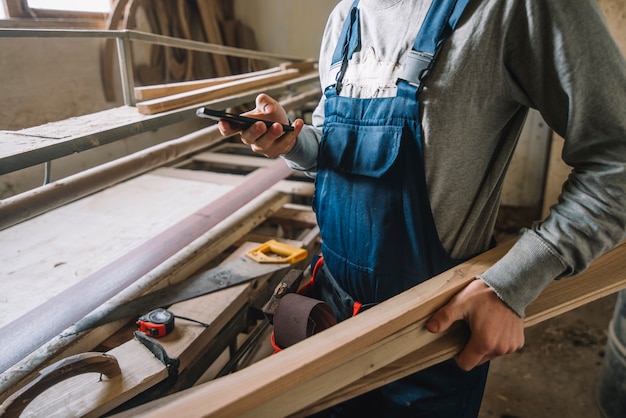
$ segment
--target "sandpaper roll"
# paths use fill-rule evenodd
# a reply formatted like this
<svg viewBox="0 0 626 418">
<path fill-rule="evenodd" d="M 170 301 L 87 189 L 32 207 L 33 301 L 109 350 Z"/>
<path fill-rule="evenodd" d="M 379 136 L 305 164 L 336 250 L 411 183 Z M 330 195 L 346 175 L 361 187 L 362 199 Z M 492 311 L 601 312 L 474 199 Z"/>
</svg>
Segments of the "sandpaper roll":
<svg viewBox="0 0 626 418">
<path fill-rule="evenodd" d="M 330 327 L 337 323 L 336 319 L 331 309 L 325 302 L 295 293 L 289 293 L 282 297 L 275 311 L 273 322 L 274 326 L 274 341 L 277 346 L 281 348 L 286 348 Z"/>
</svg>

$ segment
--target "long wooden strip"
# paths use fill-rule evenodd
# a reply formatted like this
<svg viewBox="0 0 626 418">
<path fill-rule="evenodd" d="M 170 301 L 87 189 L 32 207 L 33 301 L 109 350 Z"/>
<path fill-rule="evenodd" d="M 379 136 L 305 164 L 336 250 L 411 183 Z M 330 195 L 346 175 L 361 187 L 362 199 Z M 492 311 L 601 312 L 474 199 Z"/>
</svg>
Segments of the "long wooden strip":
<svg viewBox="0 0 626 418">
<path fill-rule="evenodd" d="M 626 243 L 622 243 L 618 248 L 610 252 L 593 264 L 583 274 L 563 280 L 555 281 L 549 285 L 535 301 L 528 306 L 524 323 L 527 328 L 574 309 L 618 291 L 626 286 L 626 276 L 624 272 L 624 254 L 626 250 Z M 467 338 L 462 330 L 443 336 L 437 340 L 422 347 L 409 355 L 382 369 L 360 380 L 353 385 L 330 396 L 299 412 L 296 416 L 305 416 L 355 396 L 449 358 L 456 354 L 464 345 Z"/>
<path fill-rule="evenodd" d="M 257 76 L 276 73 L 281 71 L 281 67 L 274 67 L 266 70 L 244 73 L 230 76 L 218 77 L 207 79 L 161 84 L 148 86 L 136 87 L 134 91 L 135 98 L 140 101 L 154 99 L 204 88 L 222 84 L 229 82 Z"/>
<path fill-rule="evenodd" d="M 237 80 L 214 86 L 207 87 L 191 91 L 160 98 L 137 103 L 136 107 L 141 114 L 149 115 L 204 102 L 212 100 L 229 95 L 260 87 L 294 78 L 299 75 L 299 70 L 286 70 L 274 74 L 270 74 Z"/>
<path fill-rule="evenodd" d="M 180 393 L 160 402 L 157 409 L 151 409 L 150 404 L 132 411 L 132 416 L 169 416 L 176 414 L 178 418 L 189 416 L 286 416 L 297 413 L 313 405 L 332 399 L 328 404 L 356 395 L 360 391 L 351 389 L 371 377 L 362 390 L 366 390 L 453 356 L 466 339 L 461 330 L 434 335 L 427 332 L 421 323 L 478 274 L 486 269 L 505 254 L 510 245 L 503 245 L 466 262 L 363 313 L 241 371 Z M 543 320 L 626 286 L 626 243 L 622 243 L 617 248 L 595 261 L 589 269 L 576 278 L 567 279 L 554 285 L 567 287 L 567 292 L 562 289 L 543 293 L 534 305 L 537 311 L 530 309 L 529 324 L 536 320 Z M 587 286 L 602 290 L 589 295 Z"/>
</svg>

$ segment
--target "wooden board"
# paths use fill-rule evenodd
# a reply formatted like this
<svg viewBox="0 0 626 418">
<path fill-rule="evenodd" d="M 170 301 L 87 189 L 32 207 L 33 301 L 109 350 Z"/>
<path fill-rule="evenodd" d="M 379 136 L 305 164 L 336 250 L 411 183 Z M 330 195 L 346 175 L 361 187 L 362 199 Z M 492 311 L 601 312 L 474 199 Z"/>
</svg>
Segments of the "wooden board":
<svg viewBox="0 0 626 418">
<path fill-rule="evenodd" d="M 164 127 L 195 117 L 195 109 L 182 110 L 162 115 L 141 115 L 135 107 L 122 106 L 115 108 L 23 129 L 16 131 L 0 131 L 0 174 L 7 173 L 114 142 L 133 135 Z"/>
<path fill-rule="evenodd" d="M 230 185 L 235 186 L 241 183 L 243 180 L 241 175 L 198 170 L 175 169 L 166 167 L 163 167 L 151 172 L 155 175 L 200 181 L 205 181 L 211 183 L 223 185 Z M 303 196 L 309 198 L 313 195 L 314 189 L 314 185 L 312 181 L 304 182 L 289 180 L 282 180 L 272 186 L 271 190 L 279 191 L 285 193 L 296 196 Z"/>
<path fill-rule="evenodd" d="M 212 79 L 197 80 L 174 83 L 170 83 L 139 87 L 134 88 L 135 99 L 139 100 L 149 100 L 167 96 L 191 91 L 207 87 L 223 84 L 229 82 L 256 76 L 276 73 L 281 71 L 281 67 L 276 67 L 266 70 L 240 74 L 229 76 L 210 78 Z"/>
<path fill-rule="evenodd" d="M 155 99 L 137 103 L 136 107 L 141 114 L 149 115 L 213 100 L 238 93 L 294 78 L 300 74 L 298 70 L 285 70 L 277 73 L 237 80 L 214 86 L 207 87 L 187 92 L 176 94 L 162 98 Z"/>
<path fill-rule="evenodd" d="M 192 416 L 248 416 L 281 417 L 299 413 L 332 397 L 332 403 L 359 394 L 355 383 L 371 377 L 365 390 L 454 356 L 465 339 L 458 330 L 435 335 L 425 330 L 423 323 L 430 315 L 477 275 L 485 270 L 505 254 L 509 246 L 503 244 L 377 306 L 241 371 L 185 391 L 162 400 L 153 409 L 149 404 L 129 412 L 134 416 L 168 417 L 175 414 L 179 417 Z M 557 282 L 557 286 L 566 286 L 553 293 L 551 299 L 530 316 L 542 320 L 626 286 L 626 242 L 594 262 L 591 268 L 577 277 Z M 594 282 L 590 286 L 601 290 L 588 295 L 587 288 L 580 283 Z M 541 295 L 536 303 L 543 303 L 549 292 Z"/>
<path fill-rule="evenodd" d="M 4 174 L 110 143 L 134 135 L 154 130 L 186 120 L 195 118 L 196 107 L 195 103 L 187 107 L 173 109 L 167 112 L 151 115 L 143 115 L 134 107 L 124 106 L 16 131 L 0 131 L 0 174 Z M 253 101 L 258 94 L 265 93 L 278 97 L 290 88 L 296 89 L 307 85 L 313 86 L 308 93 L 301 94 L 301 99 L 294 101 L 286 100 L 282 103 L 290 109 L 299 106 L 310 100 L 318 100 L 321 94 L 318 77 L 315 72 L 310 72 L 284 82 L 261 86 L 241 91 L 225 97 L 221 97 L 206 104 L 216 108 L 227 108 Z"/>
<path fill-rule="evenodd" d="M 180 262 L 178 255 L 187 252 L 187 247 L 192 246 L 215 228 L 218 229 L 229 218 L 248 211 L 248 207 L 269 197 L 274 202 L 280 200 L 277 193 L 266 189 L 290 173 L 290 169 L 281 161 L 277 160 L 273 168 L 259 170 L 247 177 L 247 181 L 233 190 L 152 238 L 146 243 L 127 251 L 113 262 L 108 264 L 79 283 L 72 286 L 2 328 L 4 334 L 0 334 L 5 355 L 2 359 L 2 372 L 19 362 L 25 362 L 25 358 L 37 351 L 45 353 L 40 347 L 50 341 L 73 324 L 81 320 L 88 313 L 100 307 L 104 302 L 131 287 L 153 270 L 161 268 L 164 264 Z M 47 313 L 49 325 L 45 328 L 39 327 L 39 319 Z M 262 220 L 264 215 L 255 213 L 252 217 L 247 218 L 253 220 Z M 225 239 L 230 240 L 240 230 L 236 229 Z M 93 316 L 98 316 L 105 313 L 103 309 Z M 247 220 L 241 224 L 249 224 Z"/>
</svg>

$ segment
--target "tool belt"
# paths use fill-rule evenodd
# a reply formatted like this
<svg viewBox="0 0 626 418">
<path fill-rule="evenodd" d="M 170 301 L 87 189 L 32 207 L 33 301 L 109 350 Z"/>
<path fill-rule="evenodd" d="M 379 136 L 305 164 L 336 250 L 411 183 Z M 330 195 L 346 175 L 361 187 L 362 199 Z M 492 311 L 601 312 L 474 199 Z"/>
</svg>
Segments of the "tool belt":
<svg viewBox="0 0 626 418">
<path fill-rule="evenodd" d="M 312 278 L 295 293 L 290 293 L 282 296 L 275 311 L 273 320 L 274 330 L 271 339 L 272 345 L 276 351 L 286 348 L 314 334 L 329 328 L 337 323 L 355 315 L 368 307 L 357 301 L 340 287 L 324 263 L 323 257 L 319 256 L 313 258 L 312 267 Z"/>
</svg>

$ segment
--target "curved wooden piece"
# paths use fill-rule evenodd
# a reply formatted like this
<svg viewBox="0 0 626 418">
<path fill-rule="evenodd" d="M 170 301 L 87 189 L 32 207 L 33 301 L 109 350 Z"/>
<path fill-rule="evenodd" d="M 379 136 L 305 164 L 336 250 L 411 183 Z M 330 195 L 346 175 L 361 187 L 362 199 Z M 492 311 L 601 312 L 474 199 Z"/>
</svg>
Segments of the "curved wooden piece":
<svg viewBox="0 0 626 418">
<path fill-rule="evenodd" d="M 42 370 L 39 377 L 34 380 L 7 399 L 0 409 L 0 417 L 7 418 L 18 417 L 33 399 L 46 390 L 62 381 L 80 374 L 95 372 L 103 374 L 110 378 L 121 374 L 121 370 L 116 358 L 105 353 L 93 352 L 87 352 L 65 358 Z"/>
</svg>

